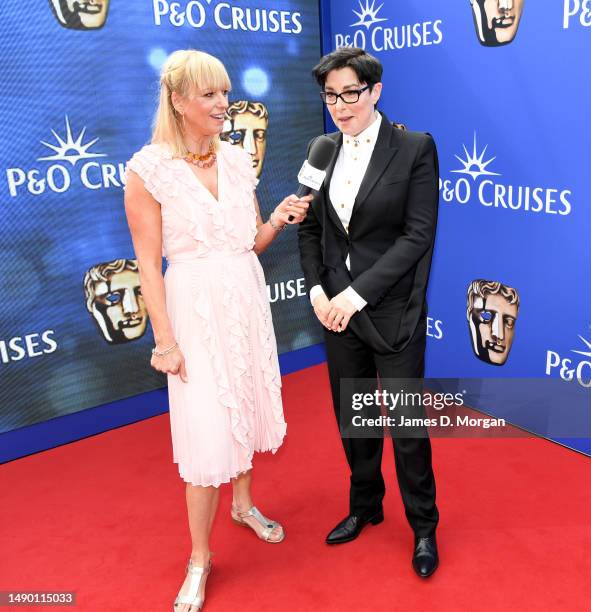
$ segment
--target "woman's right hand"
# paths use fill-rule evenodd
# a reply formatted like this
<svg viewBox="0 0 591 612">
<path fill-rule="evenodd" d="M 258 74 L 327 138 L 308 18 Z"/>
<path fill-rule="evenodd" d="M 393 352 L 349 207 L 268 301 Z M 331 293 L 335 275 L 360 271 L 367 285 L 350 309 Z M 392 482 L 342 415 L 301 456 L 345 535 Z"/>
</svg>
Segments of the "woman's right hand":
<svg viewBox="0 0 591 612">
<path fill-rule="evenodd" d="M 328 329 L 330 328 L 327 323 L 327 318 L 330 311 L 331 310 L 330 301 L 327 296 L 323 292 L 314 299 L 313 306 L 314 311 L 320 323 Z"/>
<path fill-rule="evenodd" d="M 291 194 L 284 199 L 275 209 L 272 214 L 284 225 L 289 224 L 299 224 L 305 219 L 310 203 L 314 197 L 313 193 L 299 198 L 295 194 Z"/>
<path fill-rule="evenodd" d="M 150 362 L 152 367 L 157 370 L 166 374 L 179 375 L 182 382 L 188 382 L 188 379 L 186 370 L 184 357 L 179 347 L 176 347 L 172 352 L 164 356 L 158 356 L 153 354 Z M 161 347 L 157 347 L 158 350 Z"/>
</svg>

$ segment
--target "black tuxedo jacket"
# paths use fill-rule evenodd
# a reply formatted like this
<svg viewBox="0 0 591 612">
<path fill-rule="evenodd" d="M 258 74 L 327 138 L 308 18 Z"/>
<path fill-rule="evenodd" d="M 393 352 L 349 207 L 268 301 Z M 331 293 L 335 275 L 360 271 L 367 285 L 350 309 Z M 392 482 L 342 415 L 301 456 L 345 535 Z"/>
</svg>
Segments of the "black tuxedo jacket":
<svg viewBox="0 0 591 612">
<path fill-rule="evenodd" d="M 352 317 L 348 327 L 378 353 L 398 352 L 406 347 L 426 311 L 425 296 L 431 262 L 437 218 L 439 185 L 438 162 L 435 144 L 430 134 L 406 131 L 393 126 L 382 112 L 382 121 L 374 150 L 354 204 L 348 232 L 344 228 L 329 198 L 330 182 L 343 137 L 341 132 L 328 134 L 337 144 L 336 153 L 327 170 L 325 181 L 310 207 L 306 219 L 300 224 L 298 233 L 301 262 L 308 290 L 319 283 L 330 299 L 350 285 L 368 304 L 363 310 Z M 345 266 L 346 254 L 350 255 L 350 273 Z"/>
</svg>

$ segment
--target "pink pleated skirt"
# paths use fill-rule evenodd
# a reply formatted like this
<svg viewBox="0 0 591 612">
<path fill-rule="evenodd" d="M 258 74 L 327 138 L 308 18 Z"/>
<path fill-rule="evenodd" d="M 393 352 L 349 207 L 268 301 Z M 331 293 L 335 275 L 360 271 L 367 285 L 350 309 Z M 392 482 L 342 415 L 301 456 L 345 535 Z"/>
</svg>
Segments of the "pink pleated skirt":
<svg viewBox="0 0 591 612">
<path fill-rule="evenodd" d="M 167 309 L 176 339 L 185 358 L 188 382 L 183 384 L 179 376 L 168 375 L 168 383 L 173 457 L 183 481 L 200 486 L 217 486 L 252 468 L 254 451 L 276 451 L 281 445 L 286 432 L 281 396 L 281 382 L 275 338 L 263 271 L 253 250 L 239 253 L 213 251 L 202 257 L 185 254 L 170 260 L 165 276 Z"/>
</svg>

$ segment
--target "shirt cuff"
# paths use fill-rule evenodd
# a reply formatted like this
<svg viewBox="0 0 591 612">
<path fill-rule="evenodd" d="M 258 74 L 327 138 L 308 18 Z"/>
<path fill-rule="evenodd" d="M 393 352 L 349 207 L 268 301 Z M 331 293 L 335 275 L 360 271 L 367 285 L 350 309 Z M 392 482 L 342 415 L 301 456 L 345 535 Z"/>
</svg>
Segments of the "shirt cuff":
<svg viewBox="0 0 591 612">
<path fill-rule="evenodd" d="M 313 286 L 310 291 L 310 301 L 313 306 L 313 304 L 315 299 L 320 295 L 324 295 L 324 291 L 321 285 L 319 284 L 314 286 Z"/>
<path fill-rule="evenodd" d="M 347 298 L 355 307 L 357 311 L 361 311 L 368 303 L 350 286 L 343 290 L 343 296 Z"/>
</svg>

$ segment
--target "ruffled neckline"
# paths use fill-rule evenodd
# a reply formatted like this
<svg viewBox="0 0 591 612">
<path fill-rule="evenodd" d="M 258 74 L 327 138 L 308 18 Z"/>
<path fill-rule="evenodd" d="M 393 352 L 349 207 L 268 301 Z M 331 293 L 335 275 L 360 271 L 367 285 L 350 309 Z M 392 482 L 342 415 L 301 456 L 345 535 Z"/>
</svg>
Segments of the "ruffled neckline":
<svg viewBox="0 0 591 612">
<path fill-rule="evenodd" d="M 216 206 L 221 206 L 225 203 L 224 182 L 224 175 L 225 161 L 224 157 L 221 153 L 221 146 L 217 154 L 217 199 L 213 194 L 203 183 L 199 178 L 192 170 L 188 162 L 187 162 L 182 158 L 176 158 L 175 161 L 184 166 L 186 171 L 190 174 L 192 179 L 195 183 L 213 202 Z"/>
</svg>

